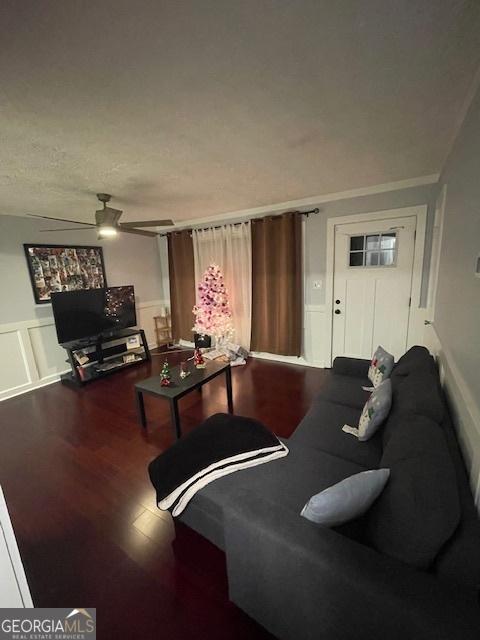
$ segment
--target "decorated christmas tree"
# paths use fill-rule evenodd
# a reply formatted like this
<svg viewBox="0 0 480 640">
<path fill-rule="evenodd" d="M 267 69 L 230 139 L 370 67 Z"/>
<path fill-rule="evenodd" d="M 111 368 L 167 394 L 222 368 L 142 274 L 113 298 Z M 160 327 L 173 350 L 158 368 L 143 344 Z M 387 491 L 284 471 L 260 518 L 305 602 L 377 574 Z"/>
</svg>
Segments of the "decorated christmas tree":
<svg viewBox="0 0 480 640">
<path fill-rule="evenodd" d="M 232 314 L 229 303 L 228 293 L 224 282 L 223 275 L 219 266 L 215 264 L 211 264 L 204 273 L 202 280 L 198 285 L 198 304 L 194 306 L 193 310 L 196 320 L 193 329 L 197 334 L 214 336 L 218 343 L 226 342 L 232 339 L 234 331 L 231 320 Z"/>
<path fill-rule="evenodd" d="M 160 382 L 161 386 L 170 386 L 171 382 L 171 376 L 168 362 L 169 361 L 165 360 L 160 374 Z"/>
</svg>

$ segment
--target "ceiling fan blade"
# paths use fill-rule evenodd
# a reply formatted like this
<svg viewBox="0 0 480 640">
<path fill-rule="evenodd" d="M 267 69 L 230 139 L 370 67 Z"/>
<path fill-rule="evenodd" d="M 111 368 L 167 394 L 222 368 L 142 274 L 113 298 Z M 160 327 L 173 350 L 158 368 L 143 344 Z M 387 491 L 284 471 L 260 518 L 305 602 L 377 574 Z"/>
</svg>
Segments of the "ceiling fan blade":
<svg viewBox="0 0 480 640">
<path fill-rule="evenodd" d="M 92 227 L 95 227 L 95 225 L 90 225 L 82 228 L 74 227 L 76 228 L 52 229 L 44 229 L 38 230 L 41 232 L 48 232 L 69 231 L 73 231 L 88 230 L 92 231 Z"/>
<path fill-rule="evenodd" d="M 74 220 L 55 218 L 56 217 L 43 216 L 35 214 L 26 214 L 30 217 L 33 217 L 45 219 L 50 220 L 66 222 L 74 224 L 85 225 L 92 227 L 96 226 L 96 225 L 89 223 L 76 221 Z"/>
<path fill-rule="evenodd" d="M 122 225 L 117 226 L 118 231 L 128 233 L 134 234 L 151 237 L 154 237 L 159 235 L 158 233 L 149 231 L 144 231 L 132 228 L 126 228 Z"/>
<path fill-rule="evenodd" d="M 127 222 L 121 223 L 121 226 L 126 227 L 144 227 L 167 226 L 173 226 L 174 222 L 168 218 L 163 220 L 138 221 L 136 222 Z"/>
</svg>

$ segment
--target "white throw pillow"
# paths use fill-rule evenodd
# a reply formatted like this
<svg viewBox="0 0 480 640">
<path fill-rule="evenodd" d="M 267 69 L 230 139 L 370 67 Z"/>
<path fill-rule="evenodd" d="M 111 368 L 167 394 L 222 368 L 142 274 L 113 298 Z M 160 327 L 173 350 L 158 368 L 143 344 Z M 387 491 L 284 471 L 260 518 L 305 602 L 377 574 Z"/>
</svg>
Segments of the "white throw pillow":
<svg viewBox="0 0 480 640">
<path fill-rule="evenodd" d="M 362 515 L 367 511 L 383 490 L 388 480 L 390 473 L 390 469 L 379 469 L 361 472 L 349 477 L 311 497 L 301 511 L 301 515 L 311 521 L 326 527 L 333 527 L 341 525 Z"/>
<path fill-rule="evenodd" d="M 372 358 L 368 373 L 368 377 L 372 383 L 374 387 L 378 387 L 383 381 L 390 377 L 394 364 L 394 357 L 380 346 L 378 346 Z"/>
</svg>

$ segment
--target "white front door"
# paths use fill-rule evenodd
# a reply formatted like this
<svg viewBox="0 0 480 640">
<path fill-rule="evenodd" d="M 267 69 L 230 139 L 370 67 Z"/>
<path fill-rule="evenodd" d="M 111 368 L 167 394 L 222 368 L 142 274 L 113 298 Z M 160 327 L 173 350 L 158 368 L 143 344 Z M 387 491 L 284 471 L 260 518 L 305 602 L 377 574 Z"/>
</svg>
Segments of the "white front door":
<svg viewBox="0 0 480 640">
<path fill-rule="evenodd" d="M 398 359 L 406 350 L 411 297 L 416 221 L 416 216 L 401 218 L 394 218 L 370 222 L 342 224 L 335 226 L 335 252 L 334 263 L 332 356 L 346 356 L 370 359 L 377 345 L 381 345 Z"/>
</svg>

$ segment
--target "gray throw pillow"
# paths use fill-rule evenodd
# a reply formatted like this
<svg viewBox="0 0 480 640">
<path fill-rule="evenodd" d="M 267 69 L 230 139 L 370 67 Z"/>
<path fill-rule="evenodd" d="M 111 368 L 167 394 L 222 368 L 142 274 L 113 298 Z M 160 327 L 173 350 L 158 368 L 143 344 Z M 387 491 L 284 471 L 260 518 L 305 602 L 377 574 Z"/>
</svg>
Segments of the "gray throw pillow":
<svg viewBox="0 0 480 640">
<path fill-rule="evenodd" d="M 385 420 L 388 416 L 391 407 L 392 399 L 392 391 L 391 382 L 388 378 L 378 386 L 372 393 L 369 399 L 365 404 L 359 422 L 357 429 L 348 425 L 343 425 L 342 430 L 358 437 L 359 441 L 365 441 L 369 440 Z"/>
<path fill-rule="evenodd" d="M 378 387 L 383 381 L 390 377 L 394 366 L 394 357 L 380 346 L 378 346 L 373 356 L 368 373 L 368 377 L 371 381 L 374 387 Z"/>
<path fill-rule="evenodd" d="M 390 469 L 379 469 L 361 472 L 349 477 L 311 497 L 301 511 L 301 515 L 312 522 L 328 527 L 333 527 L 341 525 L 362 515 L 367 511 L 383 490 L 388 480 L 390 473 Z"/>
</svg>

